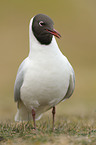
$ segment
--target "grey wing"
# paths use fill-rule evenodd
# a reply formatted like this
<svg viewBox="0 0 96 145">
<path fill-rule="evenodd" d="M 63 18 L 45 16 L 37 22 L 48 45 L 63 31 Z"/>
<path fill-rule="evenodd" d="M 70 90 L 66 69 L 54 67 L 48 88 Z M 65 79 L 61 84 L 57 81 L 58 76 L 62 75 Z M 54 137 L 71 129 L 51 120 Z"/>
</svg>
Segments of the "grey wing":
<svg viewBox="0 0 96 145">
<path fill-rule="evenodd" d="M 70 97 L 73 93 L 75 86 L 75 74 L 73 68 L 72 69 L 72 73 L 70 75 L 69 86 L 66 94 L 63 99 L 64 100 Z"/>
<path fill-rule="evenodd" d="M 23 68 L 25 61 L 25 59 L 21 64 L 18 70 L 15 82 L 14 89 L 14 101 L 16 102 L 20 100 L 20 89 L 23 83 L 24 77 L 24 72 Z"/>
</svg>

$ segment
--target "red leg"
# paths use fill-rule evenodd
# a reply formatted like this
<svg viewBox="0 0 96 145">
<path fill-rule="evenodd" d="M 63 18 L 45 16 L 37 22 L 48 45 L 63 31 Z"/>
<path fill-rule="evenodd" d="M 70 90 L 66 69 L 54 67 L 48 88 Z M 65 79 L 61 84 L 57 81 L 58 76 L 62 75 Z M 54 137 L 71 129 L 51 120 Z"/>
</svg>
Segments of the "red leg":
<svg viewBox="0 0 96 145">
<path fill-rule="evenodd" d="M 55 112 L 55 108 L 54 106 L 52 110 L 53 118 L 53 132 L 55 129 L 54 124 L 55 120 L 55 116 L 56 110 Z"/>
<path fill-rule="evenodd" d="M 35 111 L 36 110 L 32 109 L 32 114 L 34 126 L 35 130 L 36 129 L 35 118 Z"/>
</svg>

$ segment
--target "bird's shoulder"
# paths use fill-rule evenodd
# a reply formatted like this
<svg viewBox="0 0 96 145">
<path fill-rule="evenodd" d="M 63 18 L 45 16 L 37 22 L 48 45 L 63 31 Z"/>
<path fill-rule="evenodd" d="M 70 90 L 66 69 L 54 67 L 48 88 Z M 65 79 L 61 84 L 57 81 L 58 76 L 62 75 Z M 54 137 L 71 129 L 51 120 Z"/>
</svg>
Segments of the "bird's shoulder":
<svg viewBox="0 0 96 145">
<path fill-rule="evenodd" d="M 26 68 L 26 63 L 28 62 L 28 58 L 26 58 L 20 65 L 18 69 L 16 78 L 14 88 L 14 100 L 16 103 L 19 99 L 20 101 L 20 89 L 22 85 L 24 80 L 24 76 Z"/>
<path fill-rule="evenodd" d="M 65 96 L 64 96 L 63 100 L 64 100 L 70 97 L 73 93 L 75 86 L 75 73 L 73 68 L 71 64 L 67 58 L 67 57 L 64 56 L 64 59 L 66 63 L 66 68 L 69 70 L 67 71 L 69 75 L 69 84 L 68 89 Z"/>
</svg>

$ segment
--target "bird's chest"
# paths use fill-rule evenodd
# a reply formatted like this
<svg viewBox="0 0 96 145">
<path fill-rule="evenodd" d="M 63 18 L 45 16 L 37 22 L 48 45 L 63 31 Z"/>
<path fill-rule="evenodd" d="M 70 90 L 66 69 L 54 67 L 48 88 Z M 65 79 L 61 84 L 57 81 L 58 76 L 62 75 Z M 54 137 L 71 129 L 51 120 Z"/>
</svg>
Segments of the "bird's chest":
<svg viewBox="0 0 96 145">
<path fill-rule="evenodd" d="M 66 93 L 68 87 L 69 81 L 69 75 L 65 65 L 65 69 L 64 66 L 63 64 L 63 66 L 57 63 L 51 63 L 51 65 L 50 62 L 45 65 L 30 65 L 30 67 L 28 68 L 26 73 L 24 77 L 24 81 L 23 85 L 21 89 L 21 98 L 24 99 L 25 103 L 28 99 L 29 102 L 35 102 L 35 105 L 37 102 L 37 106 L 40 105 L 44 104 L 46 105 L 52 102 L 58 102 L 63 98 Z"/>
</svg>

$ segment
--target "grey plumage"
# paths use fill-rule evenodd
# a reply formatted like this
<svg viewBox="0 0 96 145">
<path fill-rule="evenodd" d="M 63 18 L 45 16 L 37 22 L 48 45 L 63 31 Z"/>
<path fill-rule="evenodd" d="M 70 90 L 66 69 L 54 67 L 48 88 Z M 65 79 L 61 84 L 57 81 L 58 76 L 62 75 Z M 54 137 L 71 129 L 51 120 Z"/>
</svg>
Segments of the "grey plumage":
<svg viewBox="0 0 96 145">
<path fill-rule="evenodd" d="M 75 74 L 73 68 L 72 71 L 73 69 L 73 73 L 74 74 L 70 75 L 69 85 L 66 95 L 65 95 L 63 100 L 70 98 L 70 97 L 73 93 L 75 86 Z"/>
<path fill-rule="evenodd" d="M 14 89 L 14 101 L 16 102 L 20 100 L 20 89 L 23 83 L 24 74 L 23 67 L 23 66 L 25 62 L 25 59 L 21 64 L 18 70 L 15 82 Z"/>
</svg>

